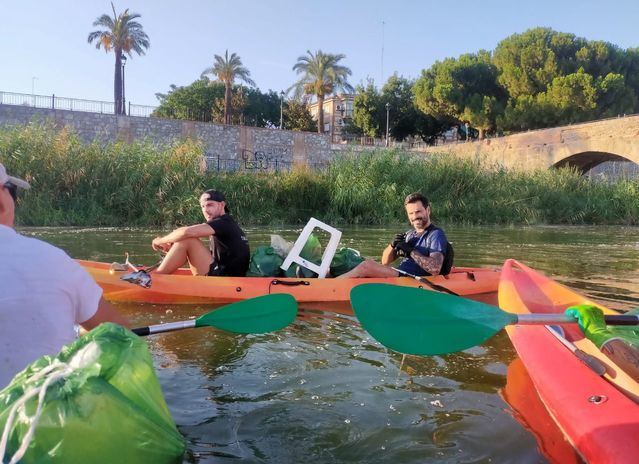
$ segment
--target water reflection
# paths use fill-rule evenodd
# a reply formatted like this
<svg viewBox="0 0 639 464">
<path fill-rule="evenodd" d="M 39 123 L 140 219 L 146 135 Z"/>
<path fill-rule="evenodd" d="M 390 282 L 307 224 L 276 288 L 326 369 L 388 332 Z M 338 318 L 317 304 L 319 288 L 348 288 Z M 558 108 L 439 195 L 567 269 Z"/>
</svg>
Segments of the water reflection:
<svg viewBox="0 0 639 464">
<path fill-rule="evenodd" d="M 187 462 L 443 462 L 540 462 L 556 458 L 547 444 L 530 432 L 518 405 L 515 413 L 499 394 L 510 399 L 511 369 L 507 368 L 516 355 L 504 332 L 480 346 L 452 355 L 423 358 L 393 354 L 370 338 L 350 317 L 307 310 L 291 327 L 272 334 L 244 336 L 224 333 L 208 327 L 147 337 L 170 411 L 188 442 Z M 445 227 L 455 245 L 457 265 L 497 266 L 507 258 L 516 258 L 615 308 L 639 307 L 639 228 L 540 227 L 522 228 L 479 227 Z M 67 250 L 73 257 L 106 261 L 122 261 L 125 251 L 132 253 L 136 263 L 152 264 L 158 259 L 148 244 L 159 231 L 102 229 L 27 229 L 27 233 L 43 238 Z M 119 304 L 137 326 L 188 319 L 209 311 L 209 307 Z M 405 226 L 389 228 L 345 228 L 342 243 L 357 249 L 367 256 L 376 256 L 394 234 Z M 269 243 L 271 230 L 247 228 L 252 246 Z M 300 228 L 277 229 L 286 240 L 294 240 Z"/>
</svg>

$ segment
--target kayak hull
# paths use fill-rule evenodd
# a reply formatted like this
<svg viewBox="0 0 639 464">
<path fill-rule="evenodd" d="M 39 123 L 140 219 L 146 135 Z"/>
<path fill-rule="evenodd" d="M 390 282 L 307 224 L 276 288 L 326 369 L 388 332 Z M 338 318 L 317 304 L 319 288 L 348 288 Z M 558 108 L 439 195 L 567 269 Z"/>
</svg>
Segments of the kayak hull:
<svg viewBox="0 0 639 464">
<path fill-rule="evenodd" d="M 350 308 L 350 290 L 356 285 L 363 283 L 384 283 L 429 289 L 429 286 L 409 277 L 352 279 L 283 278 L 263 277 L 217 277 L 193 276 L 188 270 L 182 269 L 171 275 L 152 274 L 152 284 L 150 288 L 144 288 L 120 279 L 124 272 L 111 273 L 107 263 L 77 260 L 103 289 L 105 298 L 111 301 L 174 304 L 224 304 L 273 293 L 287 293 L 293 295 L 299 303 L 306 308 L 329 309 L 343 308 L 347 312 Z M 499 281 L 499 269 L 457 268 L 447 276 L 427 277 L 428 281 L 463 296 L 481 300 L 496 300 L 496 293 Z"/>
<path fill-rule="evenodd" d="M 543 326 L 515 326 L 507 326 L 507 332 L 530 375 L 541 400 L 551 416 L 573 446 L 587 462 L 606 463 L 625 463 L 636 462 L 639 455 L 639 406 L 635 401 L 639 398 L 639 385 L 627 375 L 589 341 L 585 339 L 576 325 L 564 326 L 565 337 L 582 350 L 598 358 L 605 363 L 607 370 L 605 378 L 598 375 L 580 361 Z M 561 313 L 569 306 L 577 304 L 596 304 L 590 300 L 513 260 L 508 260 L 504 265 L 499 286 L 499 304 L 502 309 L 515 313 Z M 607 313 L 615 312 L 598 305 Z"/>
</svg>

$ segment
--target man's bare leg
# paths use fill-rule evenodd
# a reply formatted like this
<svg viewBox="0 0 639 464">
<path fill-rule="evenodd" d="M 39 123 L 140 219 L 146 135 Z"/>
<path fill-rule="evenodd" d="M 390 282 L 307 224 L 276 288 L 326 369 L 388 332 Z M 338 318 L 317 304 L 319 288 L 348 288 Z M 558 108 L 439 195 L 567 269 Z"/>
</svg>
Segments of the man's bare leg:
<svg viewBox="0 0 639 464">
<path fill-rule="evenodd" d="M 171 274 L 188 261 L 193 275 L 207 275 L 209 271 L 212 260 L 211 252 L 198 238 L 190 238 L 173 243 L 159 267 L 153 272 L 159 274 Z"/>
<path fill-rule="evenodd" d="M 392 269 L 391 267 L 383 265 L 372 260 L 366 260 L 350 271 L 337 277 L 338 278 L 349 278 L 382 277 L 398 277 L 398 272 Z"/>
</svg>

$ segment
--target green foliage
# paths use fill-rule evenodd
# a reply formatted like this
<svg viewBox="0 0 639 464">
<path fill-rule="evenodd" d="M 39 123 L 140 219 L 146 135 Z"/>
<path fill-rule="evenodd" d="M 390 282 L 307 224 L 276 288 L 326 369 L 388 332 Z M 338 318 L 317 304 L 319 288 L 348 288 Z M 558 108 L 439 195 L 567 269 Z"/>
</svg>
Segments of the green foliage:
<svg viewBox="0 0 639 464">
<path fill-rule="evenodd" d="M 232 123 L 259 127 L 279 127 L 280 109 L 280 98 L 278 94 L 271 90 L 265 93 L 256 88 L 235 87 L 233 93 L 233 106 L 236 110 L 236 114 L 233 115 Z M 239 97 L 236 106 L 236 97 Z"/>
<path fill-rule="evenodd" d="M 386 104 L 389 104 L 389 131 L 392 138 L 401 141 L 411 136 L 420 137 L 424 140 L 429 140 L 442 132 L 443 124 L 437 119 L 418 110 L 415 105 L 412 89 L 415 82 L 393 74 L 379 92 L 370 79 L 365 88 L 361 85 L 357 87 L 353 107 L 353 117 L 351 123 L 346 126 L 345 132 L 353 134 L 361 134 L 373 137 L 385 137 L 386 123 Z"/>
<path fill-rule="evenodd" d="M 285 102 L 283 112 L 283 128 L 287 130 L 302 131 L 313 131 L 316 124 L 311 115 L 306 104 L 302 101 L 293 99 Z"/>
<path fill-rule="evenodd" d="M 353 126 L 357 127 L 362 134 L 371 137 L 381 137 L 385 126 L 383 122 L 384 114 L 383 105 L 381 97 L 373 82 L 369 80 L 366 86 L 358 85 L 356 89 L 356 93 L 353 103 L 353 115 L 352 122 Z"/>
<path fill-rule="evenodd" d="M 576 38 L 573 34 L 560 33 L 548 28 L 533 28 L 521 34 L 514 34 L 499 43 L 494 52 L 494 63 L 499 72 L 499 82 L 505 87 L 512 98 L 544 92 L 555 77 L 575 72 L 579 67 L 575 59 L 576 53 L 586 45 L 585 39 Z"/>
<path fill-rule="evenodd" d="M 396 75 L 392 75 L 382 88 L 381 99 L 384 105 L 388 103 L 390 106 L 389 118 L 390 134 L 393 139 L 402 141 L 410 136 L 420 137 L 424 140 L 428 140 L 440 134 L 443 128 L 441 123 L 433 117 L 425 114 L 418 110 L 415 104 L 415 100 L 412 89 L 414 85 L 414 81 Z"/>
<path fill-rule="evenodd" d="M 519 34 L 513 34 L 500 42 L 492 54 L 482 51 L 444 60 L 424 70 L 414 87 L 417 106 L 426 114 L 453 125 L 467 122 L 483 136 L 484 131 L 515 131 L 556 126 L 636 112 L 639 108 L 639 49 L 623 50 L 612 44 L 601 41 L 589 41 L 572 34 L 557 32 L 549 28 L 534 28 Z"/>
<path fill-rule="evenodd" d="M 637 97 L 635 92 L 626 83 L 623 75 L 611 72 L 602 78 L 598 78 L 597 83 L 598 93 L 596 106 L 597 106 L 600 117 L 612 117 L 628 113 L 632 113 L 637 106 Z"/>
<path fill-rule="evenodd" d="M 154 111 L 153 116 L 159 117 L 210 122 L 224 123 L 225 93 L 225 84 L 219 81 L 212 81 L 204 77 L 187 86 L 179 87 L 172 85 L 170 91 L 165 94 L 159 93 L 155 95 L 160 101 L 160 106 Z M 280 99 L 277 93 L 273 91 L 263 93 L 259 89 L 237 85 L 232 88 L 231 98 L 232 106 L 235 110 L 231 118 L 232 124 L 241 124 L 259 127 L 272 127 L 279 126 L 280 106 Z"/>
<path fill-rule="evenodd" d="M 592 76 L 580 69 L 577 73 L 570 74 L 565 76 L 556 77 L 548 87 L 545 97 L 549 105 L 555 108 L 559 116 L 559 120 L 571 123 L 584 121 L 593 117 L 596 106 L 596 98 L 597 90 Z"/>
<path fill-rule="evenodd" d="M 219 100 L 223 103 L 225 88 L 223 83 L 216 81 L 211 82 L 208 78 L 202 78 L 187 86 L 178 87 L 172 84 L 170 91 L 166 94 L 157 93 L 156 96 L 160 101 L 160 105 L 151 116 L 177 119 L 208 121 L 214 120 L 213 110 L 214 102 Z"/>
<path fill-rule="evenodd" d="M 34 124 L 0 130 L 0 160 L 9 170 L 32 183 L 32 189 L 23 193 L 18 200 L 17 219 L 22 225 L 163 226 L 202 222 L 197 193 L 209 187 L 225 192 L 232 214 L 245 224 L 301 224 L 313 216 L 330 223 L 385 224 L 406 222 L 402 199 L 411 192 L 420 191 L 432 200 L 435 221 L 483 224 L 620 224 L 639 225 L 639 179 L 623 179 L 612 183 L 594 182 L 569 169 L 543 170 L 530 173 L 510 172 L 477 160 L 465 160 L 446 155 L 418 155 L 391 150 L 347 153 L 337 158 L 322 172 L 296 168 L 288 172 L 254 174 L 244 171 L 224 173 L 203 170 L 201 145 L 189 140 L 165 146 L 144 142 L 137 143 L 83 144 L 72 132 Z"/>
<path fill-rule="evenodd" d="M 521 95 L 516 98 L 509 101 L 503 115 L 497 119 L 497 124 L 499 128 L 508 131 L 521 131 L 548 126 L 554 126 L 559 124 L 559 119 L 554 107 L 548 104 L 544 94 L 540 94 L 536 96 L 528 95 Z"/>
<path fill-rule="evenodd" d="M 497 68 L 492 64 L 490 53 L 482 50 L 476 54 L 461 55 L 458 59 L 449 58 L 441 62 L 436 62 L 431 68 L 422 71 L 422 75 L 416 82 L 414 88 L 416 106 L 426 113 L 440 119 L 456 122 L 467 121 L 472 126 L 478 128 L 483 136 L 483 130 L 494 127 L 506 99 L 506 94 L 503 88 L 497 83 Z"/>
</svg>

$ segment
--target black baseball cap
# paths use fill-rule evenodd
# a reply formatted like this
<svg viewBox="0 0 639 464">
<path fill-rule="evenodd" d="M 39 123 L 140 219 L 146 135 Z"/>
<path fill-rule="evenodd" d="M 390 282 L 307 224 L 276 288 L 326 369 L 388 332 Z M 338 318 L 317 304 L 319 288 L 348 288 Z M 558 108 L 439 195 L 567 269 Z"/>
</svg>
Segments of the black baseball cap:
<svg viewBox="0 0 639 464">
<path fill-rule="evenodd" d="M 226 202 L 226 200 L 225 196 L 222 192 L 212 189 L 210 189 L 203 192 L 201 196 L 208 195 L 206 199 L 207 201 Z M 228 208 L 225 203 L 225 207 L 224 209 L 227 214 L 229 212 Z"/>
</svg>

